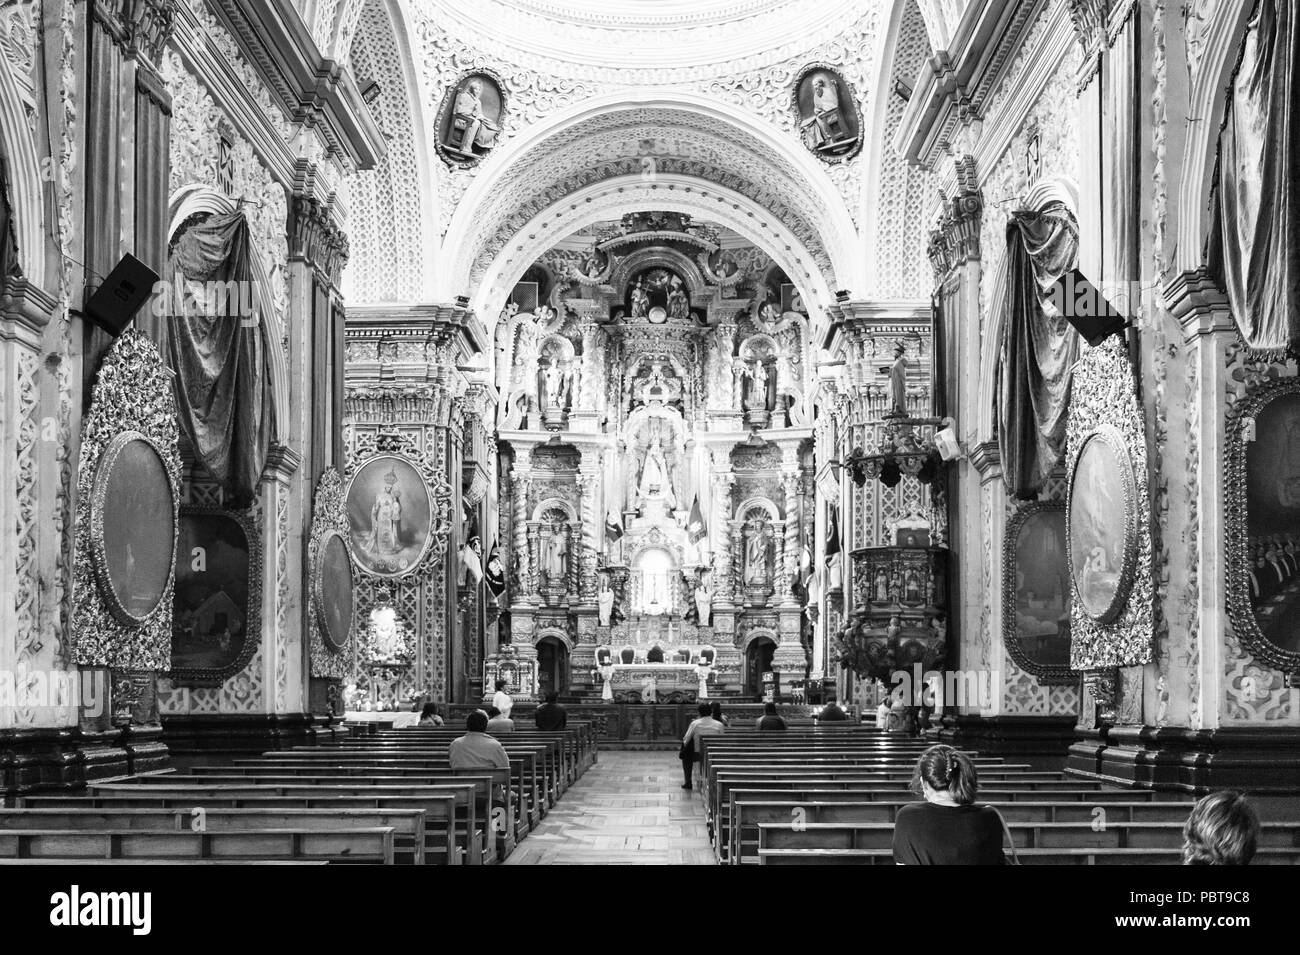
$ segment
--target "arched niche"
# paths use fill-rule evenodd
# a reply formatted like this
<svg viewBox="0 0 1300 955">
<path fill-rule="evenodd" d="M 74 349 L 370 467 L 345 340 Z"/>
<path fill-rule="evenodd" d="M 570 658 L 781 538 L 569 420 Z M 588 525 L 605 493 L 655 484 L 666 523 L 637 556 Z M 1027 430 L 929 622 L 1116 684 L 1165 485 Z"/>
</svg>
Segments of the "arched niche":
<svg viewBox="0 0 1300 955">
<path fill-rule="evenodd" d="M 759 496 L 754 496 L 741 503 L 735 510 L 733 515 L 736 520 L 744 521 L 755 510 L 761 510 L 773 521 L 782 520 L 782 515 L 778 507 L 769 499 Z"/>
<path fill-rule="evenodd" d="M 533 510 L 531 520 L 535 522 L 546 522 L 546 514 L 553 512 L 561 512 L 565 515 L 564 522 L 570 525 L 576 524 L 578 519 L 572 505 L 561 498 L 552 497 L 539 502 Z"/>
<path fill-rule="evenodd" d="M 611 274 L 609 284 L 622 296 L 635 276 L 650 268 L 664 268 L 679 275 L 686 284 L 693 308 L 699 307 L 704 300 L 712 296 L 712 290 L 697 263 L 685 254 L 675 249 L 657 246 L 637 250 L 618 261 Z"/>
</svg>

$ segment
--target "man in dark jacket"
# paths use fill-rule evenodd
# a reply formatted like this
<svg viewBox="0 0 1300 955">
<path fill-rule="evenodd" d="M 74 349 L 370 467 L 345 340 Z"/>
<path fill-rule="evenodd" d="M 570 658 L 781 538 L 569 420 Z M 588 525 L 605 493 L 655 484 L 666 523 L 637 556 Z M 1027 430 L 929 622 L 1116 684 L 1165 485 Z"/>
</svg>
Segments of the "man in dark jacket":
<svg viewBox="0 0 1300 955">
<path fill-rule="evenodd" d="M 788 727 L 782 717 L 778 715 L 776 704 L 768 701 L 764 706 L 764 714 L 756 720 L 756 728 L 760 731 L 775 731 L 784 730 Z"/>
<path fill-rule="evenodd" d="M 545 701 L 537 707 L 535 714 L 535 722 L 537 730 L 550 732 L 564 729 L 567 724 L 567 712 L 563 706 L 558 703 L 558 694 L 552 691 L 545 694 Z"/>
</svg>

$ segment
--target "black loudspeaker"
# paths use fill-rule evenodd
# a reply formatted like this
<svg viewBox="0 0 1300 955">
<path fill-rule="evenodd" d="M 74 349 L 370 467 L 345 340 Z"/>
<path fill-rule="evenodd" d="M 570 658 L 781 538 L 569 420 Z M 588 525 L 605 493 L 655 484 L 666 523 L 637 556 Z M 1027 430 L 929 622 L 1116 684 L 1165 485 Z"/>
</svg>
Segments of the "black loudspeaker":
<svg viewBox="0 0 1300 955">
<path fill-rule="evenodd" d="M 151 296 L 159 277 L 153 270 L 128 252 L 120 261 L 86 303 L 84 313 L 91 321 L 114 337 L 118 336 L 131 321 L 138 310 Z"/>
<path fill-rule="evenodd" d="M 1054 303 L 1061 314 L 1092 348 L 1114 334 L 1122 334 L 1128 323 L 1126 316 L 1111 305 L 1097 288 L 1077 268 L 1063 274 L 1047 293 L 1048 300 Z"/>
</svg>

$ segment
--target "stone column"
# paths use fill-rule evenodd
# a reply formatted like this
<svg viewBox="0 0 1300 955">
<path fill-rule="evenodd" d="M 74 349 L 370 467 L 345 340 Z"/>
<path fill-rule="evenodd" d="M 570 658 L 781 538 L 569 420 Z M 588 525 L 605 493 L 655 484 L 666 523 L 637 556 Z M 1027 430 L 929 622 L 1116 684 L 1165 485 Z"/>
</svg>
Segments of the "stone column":
<svg viewBox="0 0 1300 955">
<path fill-rule="evenodd" d="M 794 602 L 790 578 L 785 572 L 787 567 L 786 546 L 786 528 L 790 522 L 783 520 L 772 521 L 774 536 L 773 583 L 773 593 L 769 600 L 769 606 L 788 606 Z"/>
<path fill-rule="evenodd" d="M 529 572 L 524 589 L 527 601 L 534 604 L 540 603 L 540 588 L 541 582 L 539 524 L 530 520 L 526 525 L 527 531 L 527 551 Z"/>
<path fill-rule="evenodd" d="M 730 537 L 733 602 L 736 606 L 744 606 L 743 561 L 744 546 L 743 521 L 738 518 L 730 521 Z"/>
<path fill-rule="evenodd" d="M 259 490 L 263 518 L 262 627 L 263 660 L 266 712 L 279 714 L 306 711 L 302 680 L 298 677 L 304 668 L 304 645 L 292 625 L 292 610 L 297 603 L 294 583 L 297 578 L 291 556 L 294 537 L 291 530 L 291 507 L 292 479 L 301 466 L 301 458 L 292 450 L 280 444 L 271 448 Z"/>
<path fill-rule="evenodd" d="M 780 590 L 781 601 L 783 608 L 798 608 L 798 603 L 793 591 L 793 582 L 798 577 L 801 552 L 799 544 L 800 534 L 800 475 L 797 464 L 792 468 L 788 465 L 781 476 L 785 499 L 785 530 L 783 546 L 784 560 Z"/>
<path fill-rule="evenodd" d="M 603 529 L 603 522 L 597 513 L 596 498 L 600 488 L 599 462 L 595 462 L 590 470 L 585 469 L 577 475 L 577 482 L 580 492 L 580 503 L 581 531 L 578 537 L 576 556 L 580 573 L 578 586 L 576 590 L 579 603 L 585 606 L 594 605 L 597 599 L 596 558 L 599 551 L 599 539 Z"/>
<path fill-rule="evenodd" d="M 711 512 L 711 548 L 713 556 L 713 573 L 712 586 L 716 610 L 729 610 L 734 606 L 733 589 L 730 585 L 733 564 L 730 536 L 730 519 L 732 489 L 736 479 L 729 466 L 724 470 L 718 469 L 713 472 L 713 496 Z"/>
<path fill-rule="evenodd" d="M 528 494 L 530 483 L 530 475 L 516 464 L 512 471 L 512 499 L 514 508 L 513 523 L 513 547 L 510 557 L 516 584 L 515 591 L 511 596 L 511 602 L 516 605 L 525 605 L 532 602 L 531 573 L 530 555 L 531 547 L 528 532 Z"/>
</svg>

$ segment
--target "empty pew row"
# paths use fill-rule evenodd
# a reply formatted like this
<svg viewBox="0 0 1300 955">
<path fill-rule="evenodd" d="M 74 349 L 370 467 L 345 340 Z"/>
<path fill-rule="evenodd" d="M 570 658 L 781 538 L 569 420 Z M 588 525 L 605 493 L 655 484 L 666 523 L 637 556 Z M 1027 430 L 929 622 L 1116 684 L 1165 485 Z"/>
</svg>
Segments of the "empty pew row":
<svg viewBox="0 0 1300 955">
<path fill-rule="evenodd" d="M 390 827 L 376 828 L 316 830 L 302 828 L 216 831 L 36 829 L 0 830 L 0 858 L 25 860 L 46 858 L 70 861 L 141 858 L 162 861 L 198 859 L 221 859 L 253 862 L 274 859 L 383 864 L 394 865 L 394 830 Z"/>
</svg>

